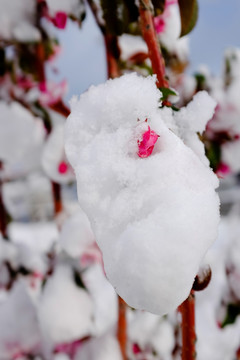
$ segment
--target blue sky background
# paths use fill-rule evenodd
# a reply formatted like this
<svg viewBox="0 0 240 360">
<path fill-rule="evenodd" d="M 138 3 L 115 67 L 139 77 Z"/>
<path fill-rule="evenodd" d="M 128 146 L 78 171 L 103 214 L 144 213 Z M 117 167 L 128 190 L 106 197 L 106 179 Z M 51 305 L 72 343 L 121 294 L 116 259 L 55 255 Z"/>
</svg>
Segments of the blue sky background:
<svg viewBox="0 0 240 360">
<path fill-rule="evenodd" d="M 58 74 L 53 76 L 57 80 L 67 78 L 69 85 L 69 92 L 66 98 L 68 100 L 75 94 L 79 94 L 86 90 L 92 84 L 98 84 L 106 80 L 106 66 L 103 40 L 100 33 L 90 12 L 89 12 L 81 30 L 75 23 L 68 21 L 67 29 L 63 31 L 58 31 L 57 35 L 62 46 L 62 53 L 59 57 L 55 67 L 58 69 Z M 240 47 L 240 0 L 199 0 L 199 17 L 197 25 L 190 35 L 190 64 L 189 71 L 192 72 L 196 70 L 200 64 L 207 64 L 213 74 L 217 75 L 221 73 L 224 48 L 231 46 L 236 46 Z"/>
</svg>

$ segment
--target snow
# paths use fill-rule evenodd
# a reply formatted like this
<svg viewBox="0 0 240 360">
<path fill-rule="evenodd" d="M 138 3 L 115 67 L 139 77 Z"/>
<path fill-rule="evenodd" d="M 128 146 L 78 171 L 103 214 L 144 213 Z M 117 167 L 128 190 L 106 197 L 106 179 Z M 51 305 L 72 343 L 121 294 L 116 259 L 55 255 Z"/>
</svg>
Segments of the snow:
<svg viewBox="0 0 240 360">
<path fill-rule="evenodd" d="M 50 180 L 46 177 L 39 173 L 31 173 L 23 180 L 13 181 L 4 183 L 2 187 L 2 191 L 4 203 L 6 208 L 8 212 L 11 216 L 13 220 L 22 221 L 27 219 L 36 220 L 45 220 L 53 215 L 52 189 Z"/>
<path fill-rule="evenodd" d="M 141 52 L 142 53 L 148 53 L 148 49 L 146 44 L 142 37 L 140 36 L 135 36 L 128 34 L 123 34 L 118 38 L 119 44 L 121 51 L 121 59 L 125 61 L 129 59 L 129 58 L 137 53 Z"/>
<path fill-rule="evenodd" d="M 218 185 L 218 180 L 211 170 L 164 124 L 159 107 L 159 100 L 161 95 L 155 84 L 155 77 L 142 78 L 133 73 L 92 88 L 78 99 L 74 97 L 71 103 L 71 112 L 66 125 L 66 154 L 76 174 L 80 205 L 88 216 L 103 254 L 104 266 L 108 278 L 118 293 L 130 306 L 159 314 L 164 314 L 176 308 L 188 295 L 202 259 L 208 248 L 217 236 L 217 227 L 219 220 L 219 200 L 214 190 Z M 160 136 L 154 147 L 153 153 L 149 157 L 142 159 L 137 156 L 139 137 L 148 126 Z M 207 110 L 203 110 L 203 122 L 212 107 L 205 98 Z M 192 115 L 197 121 L 201 115 Z M 202 111 L 196 103 L 197 111 Z"/>
<path fill-rule="evenodd" d="M 0 17 L 0 38 L 6 40 L 10 40 L 14 39 L 20 42 L 40 41 L 41 35 L 38 29 L 33 26 L 35 21 L 36 11 L 36 0 L 10 0 L 12 1 L 4 0 L 0 0 L 0 6 L 1 10 Z"/>
<path fill-rule="evenodd" d="M 1 323 L 0 334 L 0 351 L 2 359 L 13 359 L 18 353 L 24 352 L 33 351 L 38 348 L 41 339 L 40 336 L 40 332 L 36 313 L 36 309 L 31 300 L 22 282 L 18 282 L 9 293 L 9 294 L 6 300 L 0 303 L 0 319 Z"/>
<path fill-rule="evenodd" d="M 108 329 L 114 328 L 118 318 L 118 303 L 116 294 L 112 286 L 107 280 L 102 267 L 100 264 L 95 264 L 90 267 L 84 272 L 83 277 L 84 283 L 85 283 L 93 301 L 94 307 L 94 336 L 101 336 L 108 331 Z"/>
<path fill-rule="evenodd" d="M 196 294 L 196 312 L 197 352 L 199 360 L 210 359 L 216 360 L 221 359 L 230 359 L 235 358 L 237 349 L 239 345 L 240 318 L 239 317 L 233 325 L 229 325 L 222 329 L 218 325 L 218 321 L 222 322 L 221 313 L 221 298 L 226 295 L 226 289 L 227 283 L 226 270 L 225 266 L 229 260 L 229 249 L 232 254 L 231 248 L 233 244 L 239 236 L 239 219 L 236 213 L 222 218 L 219 231 L 219 236 L 216 242 L 209 250 L 204 261 L 209 264 L 212 270 L 212 278 L 210 283 L 205 290 Z M 237 254 L 238 260 L 239 264 L 239 258 Z"/>
<path fill-rule="evenodd" d="M 80 207 L 77 212 L 64 222 L 60 235 L 59 242 L 61 246 L 70 256 L 75 257 L 81 257 L 87 249 L 90 246 L 94 244 L 95 240 L 89 221 L 87 217 Z"/>
<path fill-rule="evenodd" d="M 91 334 L 92 332 L 93 322 L 92 318 L 93 314 L 93 304 L 87 291 L 77 286 L 74 281 L 73 270 L 67 264 L 61 263 L 55 267 L 54 272 L 45 285 L 42 296 L 39 303 L 39 320 L 41 324 L 42 330 L 46 337 L 54 344 L 69 342 L 80 339 Z"/>
<path fill-rule="evenodd" d="M 239 160 L 240 156 L 240 139 L 238 139 L 236 140 L 231 142 L 225 143 L 222 147 L 221 151 L 222 159 L 223 163 L 226 163 L 230 168 L 232 173 L 238 173 L 240 170 L 240 164 Z"/>
<path fill-rule="evenodd" d="M 210 97 L 206 91 L 201 91 L 194 95 L 193 99 L 186 107 L 182 107 L 179 112 L 174 113 L 175 127 L 178 127 L 178 133 L 180 137 L 184 142 L 188 146 L 192 149 L 201 160 L 204 164 L 208 165 L 209 162 L 205 155 L 204 145 L 203 144 L 198 137 L 197 133 L 202 134 L 205 129 L 208 122 L 213 116 L 215 108 L 217 104 L 215 100 L 211 97 Z"/>
<path fill-rule="evenodd" d="M 64 148 L 64 127 L 61 123 L 53 127 L 52 131 L 48 137 L 45 143 L 42 156 L 42 166 L 47 176 L 52 180 L 56 182 L 61 184 L 65 184 L 71 182 L 75 180 L 75 176 L 71 167 L 66 158 Z"/>
<path fill-rule="evenodd" d="M 166 1 L 164 12 L 160 15 L 154 19 L 155 27 L 159 37 L 161 44 L 170 51 L 174 50 L 181 32 L 181 22 L 178 1 Z"/>
<path fill-rule="evenodd" d="M 10 222 L 8 229 L 8 233 L 13 243 L 18 244 L 22 244 L 35 251 L 42 253 L 50 251 L 53 244 L 57 241 L 58 237 L 58 233 L 56 225 L 54 222 L 35 222 L 30 223 Z"/>
<path fill-rule="evenodd" d="M 8 104 L 4 101 L 0 101 L 0 158 L 4 165 L 4 171 L 6 172 L 6 176 L 10 177 L 17 173 L 27 172 L 37 167 L 40 162 L 40 158 L 41 150 L 45 135 L 45 131 L 41 120 L 35 117 L 19 103 L 15 102 Z"/>
<path fill-rule="evenodd" d="M 98 338 L 92 339 L 85 344 L 81 347 L 75 358 L 75 360 L 87 359 L 96 360 L 122 360 L 122 356 L 120 350 L 119 345 L 115 336 L 111 334 L 107 334 L 103 336 Z"/>
</svg>

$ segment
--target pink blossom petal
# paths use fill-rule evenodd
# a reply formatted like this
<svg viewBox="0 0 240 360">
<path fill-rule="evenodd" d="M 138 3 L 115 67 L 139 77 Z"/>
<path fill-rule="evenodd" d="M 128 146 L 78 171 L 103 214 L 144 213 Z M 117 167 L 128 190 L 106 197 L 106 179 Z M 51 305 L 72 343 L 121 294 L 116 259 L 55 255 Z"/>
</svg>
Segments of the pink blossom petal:
<svg viewBox="0 0 240 360">
<path fill-rule="evenodd" d="M 141 353 L 141 350 L 138 344 L 136 343 L 135 342 L 132 346 L 132 350 L 134 354 L 138 354 Z"/>
<path fill-rule="evenodd" d="M 68 164 L 64 161 L 63 161 L 59 164 L 58 168 L 58 172 L 61 174 L 65 174 L 68 170 Z"/>
<path fill-rule="evenodd" d="M 230 167 L 225 163 L 221 162 L 218 167 L 216 171 L 217 176 L 221 177 L 226 175 L 230 173 L 231 171 Z"/>
<path fill-rule="evenodd" d="M 43 81 L 39 83 L 39 90 L 44 93 L 45 91 L 46 93 L 47 89 L 46 83 L 47 82 Z"/>
<path fill-rule="evenodd" d="M 70 343 L 63 343 L 56 345 L 55 350 L 54 348 L 54 353 L 64 353 L 68 355 L 72 358 L 75 356 L 76 352 L 81 344 L 82 344 L 82 340 L 77 340 Z"/>
<path fill-rule="evenodd" d="M 142 141 L 138 140 L 138 146 L 139 150 L 138 152 L 138 156 L 142 158 L 145 158 L 151 155 L 154 148 L 154 146 L 159 137 L 154 131 L 150 129 L 150 126 L 148 126 L 148 130 L 142 135 Z"/>
<path fill-rule="evenodd" d="M 165 24 L 166 26 L 164 18 L 163 19 L 162 15 L 160 15 L 154 18 L 154 23 L 155 29 L 158 34 L 164 32 L 165 28 Z"/>
<path fill-rule="evenodd" d="M 60 12 L 57 12 L 55 16 L 52 20 L 53 24 L 58 28 L 60 29 L 64 29 L 66 27 L 67 19 L 67 14 L 64 12 L 58 11 Z"/>
</svg>

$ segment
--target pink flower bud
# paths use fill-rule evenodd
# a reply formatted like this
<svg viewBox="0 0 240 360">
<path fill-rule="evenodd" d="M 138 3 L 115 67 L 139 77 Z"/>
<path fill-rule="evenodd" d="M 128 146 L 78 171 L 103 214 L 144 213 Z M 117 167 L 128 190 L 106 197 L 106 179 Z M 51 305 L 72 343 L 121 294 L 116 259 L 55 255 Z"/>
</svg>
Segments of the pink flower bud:
<svg viewBox="0 0 240 360">
<path fill-rule="evenodd" d="M 61 174 L 65 174 L 68 170 L 68 164 L 64 161 L 63 161 L 59 164 L 58 168 L 58 172 Z"/>
<path fill-rule="evenodd" d="M 155 144 L 158 139 L 159 135 L 157 135 L 154 131 L 150 129 L 150 126 L 148 126 L 148 130 L 147 131 L 143 133 L 142 138 L 141 140 L 138 140 L 138 146 L 139 150 L 138 152 L 138 156 L 142 158 L 145 158 L 151 155 L 152 152 Z"/>
<path fill-rule="evenodd" d="M 67 19 L 67 14 L 64 12 L 58 11 L 60 12 L 57 12 L 55 16 L 52 20 L 53 24 L 58 28 L 60 29 L 64 29 L 66 27 Z"/>
</svg>

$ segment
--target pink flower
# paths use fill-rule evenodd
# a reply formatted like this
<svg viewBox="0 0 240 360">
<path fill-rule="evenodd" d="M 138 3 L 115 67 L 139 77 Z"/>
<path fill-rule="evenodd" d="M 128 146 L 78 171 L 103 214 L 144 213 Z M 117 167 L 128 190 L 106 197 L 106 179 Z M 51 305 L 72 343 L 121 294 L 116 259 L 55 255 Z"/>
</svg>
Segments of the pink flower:
<svg viewBox="0 0 240 360">
<path fill-rule="evenodd" d="M 218 167 L 216 171 L 217 176 L 221 178 L 225 176 L 231 172 L 231 170 L 229 166 L 225 163 L 221 162 L 218 166 Z"/>
<path fill-rule="evenodd" d="M 82 340 L 76 340 L 70 343 L 63 343 L 56 345 L 55 350 L 54 348 L 54 353 L 64 353 L 68 355 L 72 358 L 75 356 L 76 352 L 81 344 L 82 344 Z"/>
<path fill-rule="evenodd" d="M 147 131 L 143 133 L 142 138 L 141 140 L 138 140 L 138 148 L 139 148 L 138 152 L 138 156 L 142 158 L 145 158 L 151 155 L 152 152 L 155 144 L 158 139 L 159 135 L 157 135 L 154 131 L 150 129 L 150 126 L 148 126 L 148 130 Z"/>
<path fill-rule="evenodd" d="M 102 254 L 97 244 L 95 243 L 93 243 L 86 249 L 83 255 L 82 254 L 80 260 L 82 267 L 86 267 L 94 263 L 99 263 L 103 266 Z"/>
<path fill-rule="evenodd" d="M 160 15 L 154 18 L 154 23 L 155 29 L 157 33 L 161 33 L 164 32 L 165 28 L 165 21 L 162 15 Z"/>
<path fill-rule="evenodd" d="M 138 344 L 136 343 L 135 342 L 132 346 L 132 350 L 134 354 L 138 354 L 141 353 L 141 350 Z"/>
<path fill-rule="evenodd" d="M 58 168 L 58 172 L 61 174 L 65 174 L 68 170 L 69 166 L 68 165 L 65 161 L 63 161 L 59 164 Z"/>
<path fill-rule="evenodd" d="M 170 15 L 169 6 L 179 3 L 178 2 L 177 0 L 167 0 L 165 4 L 164 12 L 162 14 L 155 17 L 154 18 L 154 24 L 156 32 L 159 34 L 159 33 L 163 33 L 165 30 L 166 24 L 166 20 Z"/>
<path fill-rule="evenodd" d="M 17 86 L 25 90 L 31 89 L 34 85 L 34 83 L 29 77 L 19 76 L 17 78 Z"/>
<path fill-rule="evenodd" d="M 52 18 L 52 22 L 56 27 L 60 29 L 64 29 L 66 27 L 67 19 L 67 14 L 64 12 L 63 12 L 60 11 L 56 13 L 54 18 Z"/>
<path fill-rule="evenodd" d="M 65 94 L 67 90 L 67 82 L 68 81 L 64 80 L 59 83 L 60 84 L 54 84 L 56 83 L 50 81 L 46 83 L 47 82 L 43 82 L 39 84 L 39 89 L 41 93 L 39 97 L 39 99 L 40 103 L 44 106 L 50 106 L 57 103 L 58 102 L 62 99 Z"/>
</svg>

